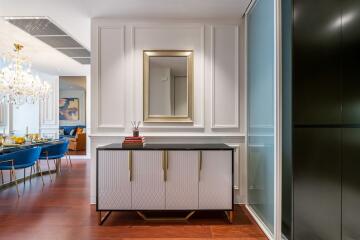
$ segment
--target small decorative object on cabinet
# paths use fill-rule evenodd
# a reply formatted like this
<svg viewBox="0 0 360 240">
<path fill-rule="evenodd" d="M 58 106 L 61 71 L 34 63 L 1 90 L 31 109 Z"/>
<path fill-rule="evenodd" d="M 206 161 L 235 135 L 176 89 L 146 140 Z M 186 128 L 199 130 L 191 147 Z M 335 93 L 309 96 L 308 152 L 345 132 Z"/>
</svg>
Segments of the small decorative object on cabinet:
<svg viewBox="0 0 360 240">
<path fill-rule="evenodd" d="M 208 210 L 223 211 L 231 224 L 233 217 L 233 169 L 234 149 L 224 144 L 148 144 L 141 148 L 131 147 L 124 148 L 121 144 L 110 144 L 110 145 L 97 148 L 97 168 L 96 208 L 99 224 L 103 223 L 112 211 L 134 211 L 146 221 L 172 221 L 187 221 L 195 211 Z M 179 211 L 187 211 L 187 216 L 180 218 L 151 218 L 143 212 L 152 210 Z"/>
<path fill-rule="evenodd" d="M 131 121 L 131 123 L 133 127 L 133 137 L 139 137 L 139 126 L 141 122 L 139 121 L 135 122 L 137 121 Z"/>
<path fill-rule="evenodd" d="M 122 144 L 122 147 L 131 147 L 129 148 L 134 147 L 143 147 L 145 143 L 145 138 L 142 136 L 135 137 L 133 136 L 128 136 L 127 138 L 126 136 Z"/>
</svg>

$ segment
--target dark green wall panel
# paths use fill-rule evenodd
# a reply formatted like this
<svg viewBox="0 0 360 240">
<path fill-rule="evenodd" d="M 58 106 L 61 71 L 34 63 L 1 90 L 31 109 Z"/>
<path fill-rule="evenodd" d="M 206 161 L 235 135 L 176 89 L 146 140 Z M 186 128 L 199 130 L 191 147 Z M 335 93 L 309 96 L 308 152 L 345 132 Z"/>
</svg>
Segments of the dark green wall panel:
<svg viewBox="0 0 360 240">
<path fill-rule="evenodd" d="M 294 130 L 294 145 L 293 149 L 294 157 L 294 230 L 294 240 L 340 240 L 341 238 L 341 141 L 341 129 L 333 128 L 303 128 Z"/>
<path fill-rule="evenodd" d="M 293 85 L 294 103 L 294 124 L 337 124 L 341 123 L 341 83 L 340 79 L 341 69 L 341 24 L 334 24 L 341 15 L 340 0 L 294 0 L 294 11 L 295 15 L 293 23 L 293 61 L 294 81 Z"/>
</svg>

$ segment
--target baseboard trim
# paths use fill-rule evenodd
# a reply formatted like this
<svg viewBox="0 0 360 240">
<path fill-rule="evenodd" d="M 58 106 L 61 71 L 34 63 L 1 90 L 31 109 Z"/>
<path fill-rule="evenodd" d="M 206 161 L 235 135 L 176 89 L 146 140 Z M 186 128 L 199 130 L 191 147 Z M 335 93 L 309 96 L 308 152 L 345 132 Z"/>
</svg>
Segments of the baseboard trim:
<svg viewBox="0 0 360 240">
<path fill-rule="evenodd" d="M 248 211 L 254 219 L 264 233 L 267 237 L 269 240 L 273 240 L 274 239 L 273 234 L 270 230 L 266 225 L 256 213 L 253 209 L 252 207 L 247 204 L 245 206 Z"/>
</svg>

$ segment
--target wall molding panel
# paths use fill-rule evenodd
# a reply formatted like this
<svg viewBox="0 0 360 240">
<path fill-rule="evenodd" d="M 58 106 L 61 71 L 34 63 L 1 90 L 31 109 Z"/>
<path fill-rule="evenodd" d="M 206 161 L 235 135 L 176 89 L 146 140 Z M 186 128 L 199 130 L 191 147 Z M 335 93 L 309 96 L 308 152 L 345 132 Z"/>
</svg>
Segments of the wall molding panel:
<svg viewBox="0 0 360 240">
<path fill-rule="evenodd" d="M 143 50 L 194 50 L 194 101 L 193 123 L 145 123 L 140 126 L 141 135 L 146 136 L 147 143 L 227 143 L 236 148 L 237 158 L 236 162 L 237 174 L 235 181 L 235 200 L 239 203 L 244 203 L 246 191 L 243 186 L 243 180 L 246 176 L 246 169 L 242 169 L 245 160 L 244 155 L 245 134 L 239 129 L 245 115 L 239 110 L 243 104 L 243 97 L 244 89 L 239 88 L 244 85 L 244 77 L 239 72 L 241 62 L 239 58 L 243 46 L 241 44 L 243 37 L 242 19 L 204 19 L 200 20 L 138 19 L 115 19 L 93 18 L 91 22 L 91 47 L 92 51 L 91 68 L 91 127 L 90 132 L 91 148 L 91 202 L 95 203 L 96 148 L 101 145 L 122 141 L 123 137 L 131 134 L 131 120 L 143 120 Z"/>
<path fill-rule="evenodd" d="M 125 85 L 125 29 L 124 25 L 119 27 L 99 27 L 98 30 L 98 73 L 97 92 L 98 90 L 97 99 L 97 108 L 98 112 L 97 125 L 98 129 L 123 129 L 125 121 L 125 107 L 126 103 L 124 83 Z"/>
<path fill-rule="evenodd" d="M 113 132 L 124 133 L 131 131 L 130 120 L 143 120 L 143 75 L 142 50 L 148 50 L 173 49 L 194 50 L 194 124 L 182 123 L 145 123 L 140 127 L 145 132 L 187 131 L 192 132 L 228 132 L 232 130 L 240 131 L 239 94 L 240 90 L 239 57 L 239 37 L 239 29 L 241 21 L 215 21 L 205 20 L 201 22 L 175 21 L 148 21 L 112 19 L 92 19 L 92 26 L 92 120 L 92 132 L 97 134 Z M 209 97 L 210 104 L 205 101 Z"/>
<path fill-rule="evenodd" d="M 52 91 L 48 99 L 43 102 L 39 102 L 39 112 L 40 118 L 39 125 L 40 133 L 44 136 L 57 138 L 59 134 L 59 77 L 46 77 L 45 81 L 50 84 Z"/>
<path fill-rule="evenodd" d="M 8 104 L 0 104 L 0 127 L 6 127 L 8 123 Z"/>
<path fill-rule="evenodd" d="M 194 50 L 195 59 L 194 62 L 194 92 L 196 93 L 194 97 L 194 124 L 190 126 L 182 124 L 167 124 L 169 129 L 175 128 L 180 129 L 200 129 L 205 127 L 205 108 L 204 101 L 205 78 L 204 80 L 205 72 L 205 24 L 177 23 L 175 24 L 136 24 L 131 26 L 131 45 L 133 76 L 135 83 L 133 95 L 136 96 L 134 103 L 135 115 L 135 119 L 143 119 L 143 78 L 142 73 L 143 69 L 142 58 L 142 50 L 166 50 L 170 49 L 183 50 Z M 147 123 L 141 128 L 146 129 L 152 129 L 157 128 L 160 124 Z M 166 38 L 166 41 L 161 42 L 161 37 Z M 146 33 L 141 36 L 141 31 L 142 31 Z M 190 32 L 194 30 L 194 34 Z M 148 35 L 148 39 L 144 37 Z"/>
<path fill-rule="evenodd" d="M 58 98 L 59 86 L 59 81 L 57 80 L 46 80 L 51 87 L 52 91 L 48 99 L 47 98 L 44 102 L 40 102 L 40 126 L 45 127 L 48 125 L 50 126 L 53 125 L 58 125 L 58 119 L 59 121 L 58 112 L 58 102 L 59 96 Z"/>
<path fill-rule="evenodd" d="M 211 94 L 212 111 L 211 116 L 211 126 L 213 129 L 220 128 L 227 128 L 231 129 L 235 128 L 239 128 L 239 25 L 212 25 L 211 28 Z M 217 44 L 219 40 L 223 40 L 218 45 Z M 233 49 L 228 46 L 234 45 Z M 220 54 L 218 53 L 225 52 L 225 54 Z M 226 31 L 231 32 L 226 34 Z M 228 109 L 234 109 L 232 111 Z"/>
</svg>

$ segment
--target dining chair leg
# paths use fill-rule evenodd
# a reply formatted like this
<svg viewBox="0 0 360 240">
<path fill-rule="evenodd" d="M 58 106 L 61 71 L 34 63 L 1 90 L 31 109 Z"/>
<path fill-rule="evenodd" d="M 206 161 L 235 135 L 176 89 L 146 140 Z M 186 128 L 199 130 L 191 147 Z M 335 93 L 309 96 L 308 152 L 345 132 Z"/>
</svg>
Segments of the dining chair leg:
<svg viewBox="0 0 360 240">
<path fill-rule="evenodd" d="M 16 175 L 15 170 L 15 168 L 12 168 L 11 173 L 11 175 L 13 175 L 16 187 L 16 192 L 17 190 L 18 199 L 20 196 L 18 186 Z"/>
<path fill-rule="evenodd" d="M 39 170 L 40 168 L 40 164 L 38 160 L 36 163 L 37 172 L 41 171 Z"/>
<path fill-rule="evenodd" d="M 30 171 L 29 180 L 31 186 L 32 178 L 33 166 L 30 167 Z"/>
<path fill-rule="evenodd" d="M 67 158 L 68 157 L 70 163 L 70 167 L 72 167 L 72 163 L 70 155 L 67 153 L 66 154 Z"/>
<path fill-rule="evenodd" d="M 23 181 L 25 187 L 25 182 L 26 172 L 26 168 L 24 168 L 23 173 Z"/>
<path fill-rule="evenodd" d="M 61 172 L 61 167 L 62 169 L 61 162 L 61 158 L 59 158 L 58 160 L 59 170 L 60 174 Z"/>
<path fill-rule="evenodd" d="M 56 172 L 58 175 L 60 171 L 59 166 L 59 160 L 58 159 L 54 160 L 56 161 Z"/>
<path fill-rule="evenodd" d="M 43 176 L 40 165 L 38 166 L 39 168 L 39 170 L 42 181 L 44 187 L 45 183 L 43 177 Z"/>
<path fill-rule="evenodd" d="M 2 184 L 4 184 L 4 181 L 3 172 L 4 171 L 0 170 L 1 176 Z"/>
<path fill-rule="evenodd" d="M 57 170 L 56 161 L 57 160 L 53 159 L 53 163 L 54 163 L 55 170 Z"/>
<path fill-rule="evenodd" d="M 52 178 L 51 173 L 49 161 L 48 156 L 46 160 L 47 161 L 48 171 L 48 173 L 50 177 L 50 181 L 52 182 Z"/>
<path fill-rule="evenodd" d="M 69 161 L 66 155 L 66 152 L 64 155 L 66 162 L 66 166 L 70 165 L 69 164 Z"/>
</svg>

